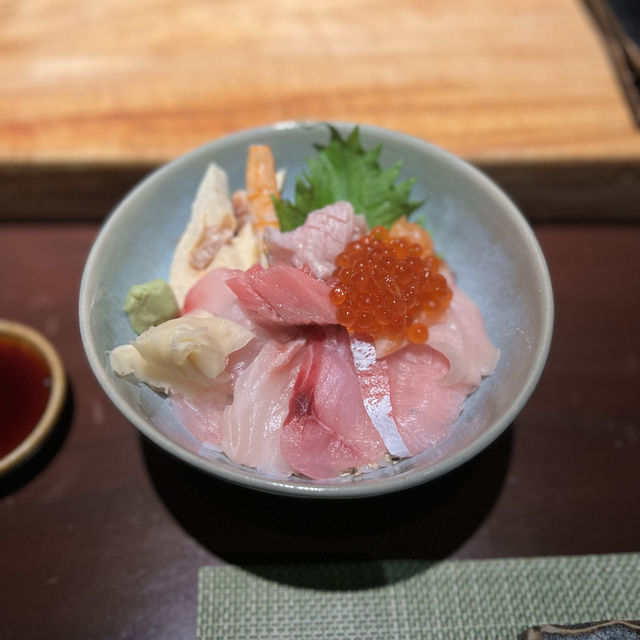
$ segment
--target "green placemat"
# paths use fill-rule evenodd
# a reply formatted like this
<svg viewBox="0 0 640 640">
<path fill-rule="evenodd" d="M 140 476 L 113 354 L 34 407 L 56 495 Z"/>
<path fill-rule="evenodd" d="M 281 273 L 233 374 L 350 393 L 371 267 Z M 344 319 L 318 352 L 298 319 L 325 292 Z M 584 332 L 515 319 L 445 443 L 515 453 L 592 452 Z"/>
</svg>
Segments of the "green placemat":
<svg viewBox="0 0 640 640">
<path fill-rule="evenodd" d="M 255 639 L 293 640 L 384 639 L 500 640 L 514 639 L 526 628 L 534 624 L 551 623 L 565 624 L 614 618 L 627 619 L 640 618 L 640 553 L 580 556 L 487 560 L 427 562 L 401 561 L 269 567 L 204 567 L 199 571 L 198 638 L 202 640 Z"/>
</svg>

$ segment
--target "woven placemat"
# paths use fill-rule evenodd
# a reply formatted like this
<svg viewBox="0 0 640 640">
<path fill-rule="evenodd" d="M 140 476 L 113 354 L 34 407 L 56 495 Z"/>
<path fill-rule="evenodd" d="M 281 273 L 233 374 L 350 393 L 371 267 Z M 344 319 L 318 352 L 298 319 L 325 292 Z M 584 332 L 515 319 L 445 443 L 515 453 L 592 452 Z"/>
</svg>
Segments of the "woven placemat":
<svg viewBox="0 0 640 640">
<path fill-rule="evenodd" d="M 291 640 L 384 639 L 435 638 L 445 640 L 513 640 L 530 625 L 545 623 L 565 624 L 614 618 L 629 619 L 640 617 L 640 554 L 603 555 L 438 562 L 400 561 L 268 567 L 203 567 L 199 574 L 198 611 L 198 638 L 202 640 L 257 639 Z"/>
</svg>

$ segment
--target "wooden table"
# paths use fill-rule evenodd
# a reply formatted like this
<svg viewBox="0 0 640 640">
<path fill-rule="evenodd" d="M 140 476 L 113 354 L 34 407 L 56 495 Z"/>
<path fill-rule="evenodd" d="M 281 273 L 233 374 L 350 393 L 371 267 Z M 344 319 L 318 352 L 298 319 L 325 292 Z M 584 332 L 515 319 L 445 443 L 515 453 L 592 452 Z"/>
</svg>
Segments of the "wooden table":
<svg viewBox="0 0 640 640">
<path fill-rule="evenodd" d="M 0 315 L 39 327 L 59 348 L 71 383 L 66 410 L 52 439 L 31 463 L 0 481 L 0 637 L 5 638 L 194 638 L 196 622 L 197 569 L 205 564 L 294 562 L 379 558 L 471 558 L 640 551 L 638 492 L 640 353 L 640 227 L 638 223 L 640 141 L 592 25 L 581 4 L 565 0 L 462 2 L 456 13 L 444 2 L 201 2 L 84 3 L 25 0 L 0 4 Z M 476 459 L 436 482 L 395 496 L 344 503 L 291 500 L 254 493 L 213 480 L 172 459 L 141 436 L 116 410 L 94 380 L 82 351 L 77 322 L 77 295 L 83 264 L 106 210 L 147 170 L 187 148 L 228 131 L 275 120 L 301 117 L 363 121 L 422 135 L 482 165 L 515 196 L 532 222 L 550 267 L 556 303 L 555 338 L 548 363 L 533 397 L 506 433 Z"/>
</svg>

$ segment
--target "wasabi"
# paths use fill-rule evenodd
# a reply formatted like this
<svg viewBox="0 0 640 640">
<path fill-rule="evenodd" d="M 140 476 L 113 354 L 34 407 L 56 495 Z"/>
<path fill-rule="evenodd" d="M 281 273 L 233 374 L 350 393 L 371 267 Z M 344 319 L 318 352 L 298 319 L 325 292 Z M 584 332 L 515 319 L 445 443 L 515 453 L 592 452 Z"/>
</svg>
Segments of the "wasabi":
<svg viewBox="0 0 640 640">
<path fill-rule="evenodd" d="M 149 282 L 132 286 L 127 295 L 123 309 L 128 315 L 132 328 L 139 334 L 154 326 L 177 317 L 179 313 L 178 303 L 171 287 L 163 279 L 156 279 Z"/>
</svg>

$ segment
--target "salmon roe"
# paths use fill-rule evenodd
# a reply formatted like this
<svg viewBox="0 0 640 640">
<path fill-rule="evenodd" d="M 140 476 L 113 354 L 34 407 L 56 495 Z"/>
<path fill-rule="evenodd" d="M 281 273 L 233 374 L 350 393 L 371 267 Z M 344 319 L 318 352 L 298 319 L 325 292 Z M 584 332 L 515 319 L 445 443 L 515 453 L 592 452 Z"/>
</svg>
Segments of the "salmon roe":
<svg viewBox="0 0 640 640">
<path fill-rule="evenodd" d="M 365 333 L 375 338 L 386 337 L 395 340 L 405 338 L 414 343 L 424 343 L 428 338 L 428 323 L 434 321 L 448 307 L 452 294 L 445 278 L 438 273 L 440 260 L 430 252 L 426 257 L 422 246 L 405 236 L 393 237 L 385 227 L 375 227 L 365 236 L 348 244 L 336 258 L 335 283 L 330 291 L 330 300 L 337 308 L 337 321 L 352 333 Z"/>
</svg>

